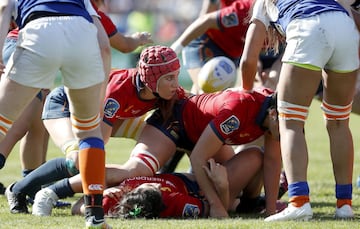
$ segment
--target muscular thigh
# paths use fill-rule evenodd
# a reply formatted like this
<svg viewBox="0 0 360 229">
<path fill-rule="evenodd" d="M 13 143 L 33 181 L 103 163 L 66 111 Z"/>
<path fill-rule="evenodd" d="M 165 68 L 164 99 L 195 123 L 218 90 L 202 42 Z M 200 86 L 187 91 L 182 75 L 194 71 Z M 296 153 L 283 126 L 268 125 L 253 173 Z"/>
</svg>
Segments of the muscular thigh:
<svg viewBox="0 0 360 229">
<path fill-rule="evenodd" d="M 328 70 L 324 70 L 324 87 L 323 98 L 327 103 L 335 105 L 340 105 L 344 106 L 349 104 L 353 99 L 354 94 L 355 94 L 357 78 L 357 71 L 350 72 L 346 73 L 338 73 Z"/>
<path fill-rule="evenodd" d="M 54 142 L 58 147 L 60 147 L 65 143 L 75 138 L 72 129 L 70 118 L 61 118 L 57 119 L 51 119 L 45 120 L 43 121 L 46 129 Z"/>
<path fill-rule="evenodd" d="M 278 92 L 278 96 L 279 100 L 304 106 L 309 106 L 316 92 L 322 77 L 321 71 L 317 71 L 311 70 L 293 65 L 288 63 L 283 63 L 280 74 L 278 86 L 277 85 Z"/>
<path fill-rule="evenodd" d="M 176 150 L 176 146 L 175 143 L 158 129 L 153 126 L 149 125 L 146 125 L 143 130 L 135 147 L 133 151 L 134 153 L 139 152 L 146 151 L 150 153 L 155 157 L 156 157 L 162 167 L 165 163 L 167 161 L 169 160 Z"/>
</svg>

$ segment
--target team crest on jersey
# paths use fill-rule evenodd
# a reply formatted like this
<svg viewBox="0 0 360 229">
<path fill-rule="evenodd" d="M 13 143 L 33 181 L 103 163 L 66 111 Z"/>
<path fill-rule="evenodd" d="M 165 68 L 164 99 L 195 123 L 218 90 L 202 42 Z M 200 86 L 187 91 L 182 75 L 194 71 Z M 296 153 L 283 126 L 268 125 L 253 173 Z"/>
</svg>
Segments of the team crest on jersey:
<svg viewBox="0 0 360 229">
<path fill-rule="evenodd" d="M 239 20 L 237 14 L 233 12 L 234 13 L 231 13 L 222 17 L 222 23 L 224 27 L 231 27 L 238 26 L 239 24 Z"/>
<path fill-rule="evenodd" d="M 189 217 L 197 218 L 200 214 L 200 208 L 199 210 L 198 206 L 191 204 L 186 204 L 183 209 L 183 216 L 186 218 L 191 218 Z"/>
<path fill-rule="evenodd" d="M 220 128 L 223 133 L 225 134 L 229 134 L 238 129 L 240 125 L 240 121 L 239 120 L 236 116 L 233 115 L 220 124 Z"/>
<path fill-rule="evenodd" d="M 110 98 L 106 100 L 106 103 L 104 109 L 104 113 L 105 117 L 109 118 L 113 118 L 118 110 L 119 110 L 120 106 L 120 104 L 114 99 Z"/>
</svg>

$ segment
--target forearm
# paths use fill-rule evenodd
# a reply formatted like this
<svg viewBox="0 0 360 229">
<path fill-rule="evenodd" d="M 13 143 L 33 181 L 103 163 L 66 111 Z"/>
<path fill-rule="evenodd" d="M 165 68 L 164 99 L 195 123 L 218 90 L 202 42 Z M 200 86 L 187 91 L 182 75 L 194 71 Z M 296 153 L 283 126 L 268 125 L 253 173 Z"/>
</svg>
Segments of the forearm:
<svg viewBox="0 0 360 229">
<path fill-rule="evenodd" d="M 117 35 L 114 35 L 114 37 L 110 38 L 111 46 L 112 47 L 119 51 L 123 52 L 124 53 L 129 53 L 135 50 L 140 44 L 139 40 L 134 38 L 130 36 L 123 36 L 120 42 L 120 39 L 118 39 Z"/>
<path fill-rule="evenodd" d="M 121 52 L 125 53 L 129 53 L 133 51 L 140 46 L 148 44 L 153 43 L 152 39 L 151 38 L 151 34 L 147 32 L 136 32 L 136 33 L 129 35 L 122 35 L 121 33 L 117 33 L 110 37 L 110 43 L 112 48 L 116 49 Z"/>
<path fill-rule="evenodd" d="M 216 15 L 207 14 L 197 19 L 190 25 L 189 25 L 179 38 L 175 41 L 171 47 L 172 47 L 178 54 L 182 47 L 183 47 L 188 45 L 191 41 L 205 33 L 208 29 L 213 28 L 217 28 L 217 24 L 215 19 L 212 18 Z"/>
<path fill-rule="evenodd" d="M 199 158 L 193 159 L 195 158 L 191 158 L 191 164 L 198 183 L 201 190 L 203 191 L 206 198 L 208 202 L 210 207 L 210 211 L 216 209 L 216 211 L 224 212 L 221 214 L 227 214 L 226 212 L 226 208 L 223 204 L 223 201 L 228 205 L 229 194 L 228 191 L 221 195 L 224 195 L 223 199 L 219 197 L 214 185 L 213 184 L 206 174 L 204 168 L 203 170 L 203 166 L 206 166 L 207 162 L 206 161 Z"/>
<path fill-rule="evenodd" d="M 209 203 L 210 207 L 210 216 L 212 217 L 221 218 L 228 217 L 228 213 L 223 204 L 216 191 L 214 183 L 222 183 L 221 180 L 212 182 L 213 178 L 210 171 L 217 171 L 218 168 L 221 171 L 222 166 L 216 164 L 213 158 L 219 151 L 223 145 L 222 141 L 219 139 L 212 129 L 209 124 L 205 129 L 201 135 L 190 156 L 190 160 L 195 176 L 200 188 L 204 193 Z M 227 180 L 227 175 L 222 176 Z M 227 196 L 225 199 L 229 199 Z M 228 203 L 228 200 L 224 201 Z"/>
<path fill-rule="evenodd" d="M 252 60 L 243 60 L 245 61 L 241 61 L 240 65 L 241 71 L 240 70 L 241 82 L 240 80 L 241 85 L 244 90 L 252 90 L 253 88 L 254 83 L 256 74 L 257 74 L 257 59 L 256 61 Z"/>
<path fill-rule="evenodd" d="M 230 206 L 229 205 L 230 194 L 229 189 L 229 185 L 227 180 L 219 186 L 216 184 L 215 183 L 216 189 L 216 191 L 224 207 L 224 208 L 228 210 Z"/>
<path fill-rule="evenodd" d="M 266 200 L 266 214 L 269 215 L 276 213 L 276 201 L 278 196 L 279 188 L 279 183 L 281 168 L 281 160 L 280 147 L 279 142 L 275 141 L 265 142 L 264 163 L 263 171 L 264 175 L 264 185 Z M 269 138 L 271 136 L 266 136 Z"/>
<path fill-rule="evenodd" d="M 257 71 L 259 57 L 261 50 L 263 47 L 266 36 L 266 29 L 264 24 L 260 21 L 254 20 L 250 25 L 247 32 L 245 41 L 244 50 L 241 58 L 240 67 L 239 65 L 240 71 L 240 75 L 243 89 L 248 90 L 252 90 L 253 88 L 255 78 Z"/>
<path fill-rule="evenodd" d="M 269 215 L 276 213 L 276 204 L 279 188 L 280 167 L 280 165 L 272 164 L 269 162 L 265 162 L 264 165 L 264 185 L 266 201 L 266 214 Z"/>
</svg>

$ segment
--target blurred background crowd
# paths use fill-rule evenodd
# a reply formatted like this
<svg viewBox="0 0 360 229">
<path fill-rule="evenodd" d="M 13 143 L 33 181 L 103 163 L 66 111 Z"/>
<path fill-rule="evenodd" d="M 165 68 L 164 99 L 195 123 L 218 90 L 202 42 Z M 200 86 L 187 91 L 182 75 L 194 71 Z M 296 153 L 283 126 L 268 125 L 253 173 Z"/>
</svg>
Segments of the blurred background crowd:
<svg viewBox="0 0 360 229">
<path fill-rule="evenodd" d="M 117 0 L 105 0 L 104 12 L 109 16 L 117 27 L 118 31 L 124 34 L 131 34 L 135 32 L 147 31 L 151 33 L 155 44 L 170 45 L 200 13 L 202 2 L 202 0 Z M 113 50 L 112 66 L 122 68 L 133 67 L 136 62 L 137 55 L 141 50 L 139 49 L 130 54 L 123 54 L 117 51 Z M 182 70 L 180 74 L 180 79 L 182 86 L 187 87 L 191 85 L 191 81 L 188 76 L 185 70 Z"/>
</svg>

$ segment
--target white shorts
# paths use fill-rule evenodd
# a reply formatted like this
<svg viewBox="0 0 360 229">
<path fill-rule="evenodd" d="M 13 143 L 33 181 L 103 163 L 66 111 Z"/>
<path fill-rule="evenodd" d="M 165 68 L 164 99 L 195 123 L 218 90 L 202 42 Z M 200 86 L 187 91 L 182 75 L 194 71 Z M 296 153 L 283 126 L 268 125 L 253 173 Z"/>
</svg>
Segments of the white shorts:
<svg viewBox="0 0 360 229">
<path fill-rule="evenodd" d="M 352 19 L 344 13 L 340 12 L 327 12 L 308 18 L 300 19 L 296 19 L 290 22 L 286 30 L 286 40 L 287 44 L 282 61 L 315 66 L 321 69 L 327 69 L 338 72 L 349 72 L 358 69 L 359 65 L 359 56 L 358 52 L 359 48 L 359 34 Z"/>
<path fill-rule="evenodd" d="M 55 78 L 60 69 L 63 80 L 63 84 L 70 89 L 77 89 L 86 88 L 103 82 L 105 78 L 101 55 L 97 37 L 97 27 L 80 16 L 63 16 L 61 17 L 44 17 L 29 22 L 24 28 L 20 30 L 16 49 L 10 59 L 5 71 L 6 76 L 18 83 L 24 85 L 37 88 L 53 88 Z"/>
</svg>

